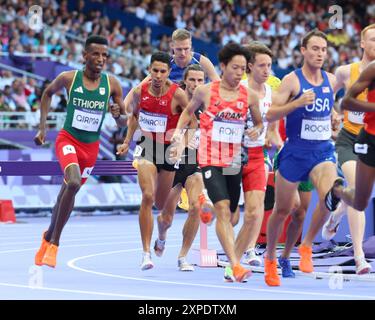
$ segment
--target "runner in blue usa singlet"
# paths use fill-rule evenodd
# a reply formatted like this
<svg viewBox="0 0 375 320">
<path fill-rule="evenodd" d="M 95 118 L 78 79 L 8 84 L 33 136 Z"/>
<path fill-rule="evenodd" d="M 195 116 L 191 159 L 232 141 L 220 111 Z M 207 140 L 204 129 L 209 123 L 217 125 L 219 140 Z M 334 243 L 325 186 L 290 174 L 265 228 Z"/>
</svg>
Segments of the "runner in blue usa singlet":
<svg viewBox="0 0 375 320">
<path fill-rule="evenodd" d="M 314 86 L 307 81 L 302 73 L 302 69 L 298 69 L 294 72 L 298 78 L 300 85 L 300 91 L 294 99 L 298 99 L 303 93 L 309 90 L 313 90 L 316 96 L 314 104 L 299 108 L 287 115 L 286 127 L 286 131 L 288 139 L 281 151 L 279 155 L 280 172 L 284 178 L 292 182 L 303 181 L 308 180 L 310 171 L 317 165 L 322 162 L 329 161 L 336 163 L 336 159 L 334 155 L 334 146 L 331 137 L 331 111 L 334 104 L 334 94 L 325 71 L 321 70 L 324 81 L 320 86 Z"/>
</svg>

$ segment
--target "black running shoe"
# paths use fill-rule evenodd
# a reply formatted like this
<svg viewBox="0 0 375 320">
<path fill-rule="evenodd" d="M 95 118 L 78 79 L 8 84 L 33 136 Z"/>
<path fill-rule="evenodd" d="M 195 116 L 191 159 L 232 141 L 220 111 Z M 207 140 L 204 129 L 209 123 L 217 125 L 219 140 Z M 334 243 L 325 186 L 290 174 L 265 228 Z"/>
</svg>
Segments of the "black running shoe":
<svg viewBox="0 0 375 320">
<path fill-rule="evenodd" d="M 336 210 L 341 200 L 341 199 L 336 196 L 333 191 L 335 187 L 340 186 L 344 186 L 344 179 L 343 179 L 340 177 L 336 179 L 332 187 L 326 195 L 325 198 L 325 204 L 328 210 L 332 212 Z"/>
</svg>

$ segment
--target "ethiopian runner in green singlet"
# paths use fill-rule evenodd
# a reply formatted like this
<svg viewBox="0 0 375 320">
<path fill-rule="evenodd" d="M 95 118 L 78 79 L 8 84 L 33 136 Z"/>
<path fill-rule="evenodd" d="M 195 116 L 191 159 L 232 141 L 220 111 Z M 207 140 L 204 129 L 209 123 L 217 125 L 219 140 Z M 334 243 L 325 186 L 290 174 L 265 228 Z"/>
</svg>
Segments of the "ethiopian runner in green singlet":
<svg viewBox="0 0 375 320">
<path fill-rule="evenodd" d="M 39 130 L 34 139 L 36 145 L 41 145 L 45 142 L 46 132 L 46 120 L 52 95 L 64 88 L 68 93 L 67 115 L 63 129 L 59 132 L 55 146 L 57 157 L 64 174 L 64 180 L 52 213 L 51 223 L 47 231 L 43 233 L 42 243 L 35 257 L 35 264 L 55 267 L 59 240 L 64 226 L 68 220 L 74 206 L 75 197 L 81 186 L 89 176 L 95 164 L 99 149 L 99 139 L 101 128 L 105 115 L 109 109 L 109 100 L 111 96 L 114 103 L 111 113 L 120 127 L 126 125 L 125 107 L 122 100 L 122 89 L 118 80 L 111 76 L 102 73 L 108 54 L 108 43 L 105 38 L 93 35 L 86 40 L 83 56 L 85 61 L 85 66 L 83 70 L 74 70 L 61 73 L 44 91 L 41 102 L 41 116 Z"/>
</svg>

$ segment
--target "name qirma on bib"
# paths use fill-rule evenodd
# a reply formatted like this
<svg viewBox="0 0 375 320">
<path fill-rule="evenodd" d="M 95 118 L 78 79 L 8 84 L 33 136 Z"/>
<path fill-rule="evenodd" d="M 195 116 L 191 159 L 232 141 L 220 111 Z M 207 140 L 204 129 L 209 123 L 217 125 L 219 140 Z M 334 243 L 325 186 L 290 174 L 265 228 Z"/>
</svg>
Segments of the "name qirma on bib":
<svg viewBox="0 0 375 320">
<path fill-rule="evenodd" d="M 74 111 L 72 126 L 73 127 L 77 129 L 92 132 L 97 132 L 99 129 L 103 116 L 103 112 L 99 110 L 92 110 L 81 108 L 76 108 Z"/>
</svg>

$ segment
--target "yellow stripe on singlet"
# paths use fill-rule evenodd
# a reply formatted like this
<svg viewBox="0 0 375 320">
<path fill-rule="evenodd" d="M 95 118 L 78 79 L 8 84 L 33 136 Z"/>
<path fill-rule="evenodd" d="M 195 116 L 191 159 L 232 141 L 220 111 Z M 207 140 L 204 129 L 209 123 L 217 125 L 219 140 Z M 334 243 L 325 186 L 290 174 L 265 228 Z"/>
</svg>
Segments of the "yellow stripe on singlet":
<svg viewBox="0 0 375 320">
<path fill-rule="evenodd" d="M 346 130 L 355 135 L 358 135 L 360 130 L 363 126 L 363 124 L 353 123 L 353 122 L 349 120 L 349 113 L 350 111 L 345 110 L 344 113 L 344 117 L 343 126 Z M 349 88 L 358 80 L 360 73 L 360 62 L 355 62 L 357 63 L 352 63 L 350 66 L 350 71 Z M 367 101 L 367 88 L 366 90 L 360 93 L 356 98 L 362 101 Z"/>
</svg>

